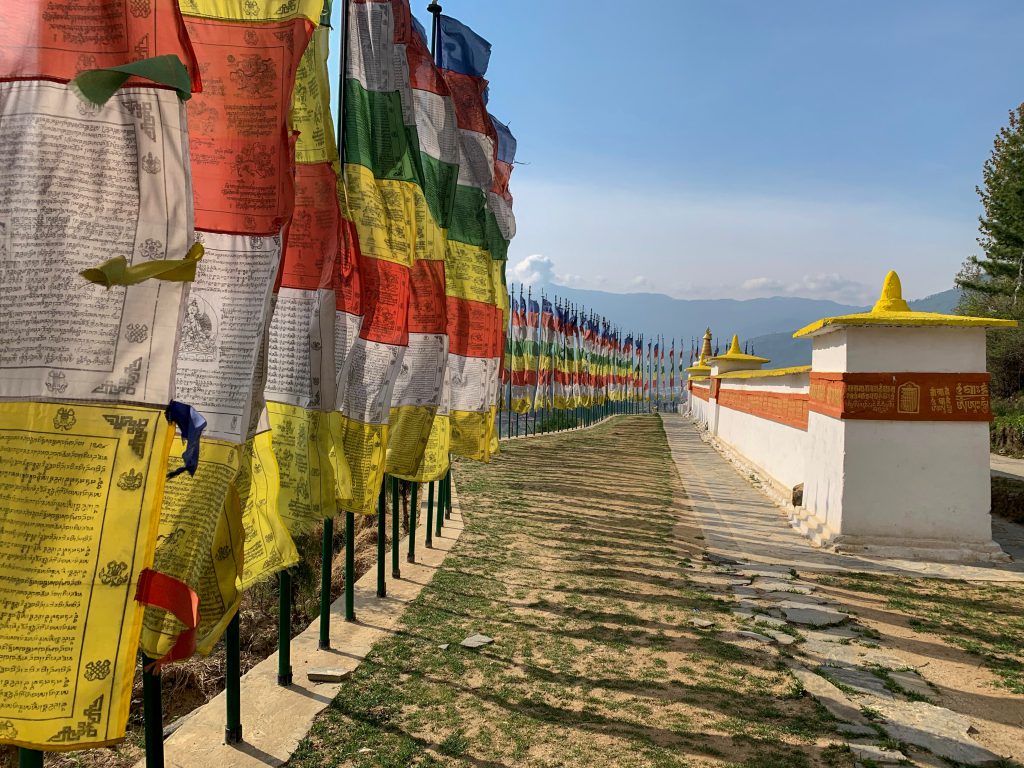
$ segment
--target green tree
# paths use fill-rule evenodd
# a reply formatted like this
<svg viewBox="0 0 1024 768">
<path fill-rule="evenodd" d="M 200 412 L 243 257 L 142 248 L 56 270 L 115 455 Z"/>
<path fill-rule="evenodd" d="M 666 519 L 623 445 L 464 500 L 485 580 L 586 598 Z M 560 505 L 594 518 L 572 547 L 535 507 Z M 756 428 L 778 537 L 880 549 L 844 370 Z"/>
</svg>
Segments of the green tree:
<svg viewBox="0 0 1024 768">
<path fill-rule="evenodd" d="M 963 292 L 960 309 L 963 314 L 1024 320 L 1024 103 L 1009 112 L 1009 123 L 1001 129 L 995 138 L 992 152 L 983 167 L 983 185 L 976 188 L 984 210 L 980 218 L 978 243 L 984 253 L 983 257 L 970 256 L 955 281 Z M 1024 330 L 998 330 L 988 333 L 988 355 L 994 395 L 1012 399 L 1024 389 Z"/>
</svg>

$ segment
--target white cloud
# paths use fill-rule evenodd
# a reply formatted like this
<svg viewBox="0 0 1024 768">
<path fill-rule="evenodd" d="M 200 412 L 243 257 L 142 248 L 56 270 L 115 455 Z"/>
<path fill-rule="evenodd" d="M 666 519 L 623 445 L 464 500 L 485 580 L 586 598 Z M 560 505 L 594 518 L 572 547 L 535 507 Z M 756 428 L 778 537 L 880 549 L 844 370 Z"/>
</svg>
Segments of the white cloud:
<svg viewBox="0 0 1024 768">
<path fill-rule="evenodd" d="M 804 275 L 794 281 L 786 282 L 774 278 L 762 277 L 748 279 L 741 284 L 737 298 L 748 298 L 778 296 L 796 296 L 810 298 L 830 299 L 841 303 L 862 304 L 869 303 L 874 297 L 877 288 L 849 279 L 838 273 L 825 273 Z"/>
<path fill-rule="evenodd" d="M 541 254 L 533 254 L 507 269 L 507 278 L 514 282 L 534 286 L 548 285 L 556 281 L 553 260 Z"/>
</svg>

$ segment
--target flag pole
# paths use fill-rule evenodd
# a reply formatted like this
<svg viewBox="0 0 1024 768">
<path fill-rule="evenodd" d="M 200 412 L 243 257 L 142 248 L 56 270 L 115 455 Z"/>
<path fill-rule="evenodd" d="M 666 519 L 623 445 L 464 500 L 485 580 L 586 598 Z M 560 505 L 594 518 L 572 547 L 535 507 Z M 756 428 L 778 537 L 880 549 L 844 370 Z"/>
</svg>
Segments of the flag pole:
<svg viewBox="0 0 1024 768">
<path fill-rule="evenodd" d="M 385 476 L 381 483 L 378 499 L 377 520 L 377 582 L 376 597 L 381 598 L 386 597 L 385 560 L 386 530 L 386 496 L 387 476 Z"/>
<path fill-rule="evenodd" d="M 397 579 L 401 579 L 399 545 L 401 525 L 400 514 L 399 481 L 397 477 L 391 475 L 390 479 L 392 502 L 391 506 L 392 518 L 391 553 L 392 567 L 392 578 Z"/>
<path fill-rule="evenodd" d="M 410 497 L 409 538 L 407 560 L 410 563 L 415 563 L 416 557 L 415 545 L 416 541 L 417 521 L 419 507 L 418 488 L 420 483 L 414 482 L 410 482 Z"/>
</svg>

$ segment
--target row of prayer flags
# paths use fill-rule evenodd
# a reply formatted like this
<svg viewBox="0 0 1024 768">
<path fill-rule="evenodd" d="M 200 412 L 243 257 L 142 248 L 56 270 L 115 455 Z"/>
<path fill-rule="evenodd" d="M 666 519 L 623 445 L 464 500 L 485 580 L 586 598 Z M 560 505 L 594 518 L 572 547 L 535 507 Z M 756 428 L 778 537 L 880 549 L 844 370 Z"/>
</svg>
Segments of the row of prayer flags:
<svg viewBox="0 0 1024 768">
<path fill-rule="evenodd" d="M 623 332 L 606 319 L 557 299 L 552 300 L 542 294 L 539 302 L 530 294 L 523 296 L 521 287 L 519 296 L 510 293 L 511 316 L 506 343 L 509 351 L 503 372 L 503 381 L 508 387 L 508 407 L 519 414 L 545 408 L 566 409 L 616 402 L 640 401 L 643 393 L 642 338 Z"/>
<path fill-rule="evenodd" d="M 329 10 L 322 0 L 145 0 L 114 0 L 65 20 L 47 12 L 42 2 L 18 3 L 0 13 L 0 151 L 7 161 L 0 175 L 0 255 L 7 265 L 0 287 L 11 300 L 0 312 L 0 457 L 21 478 L 0 508 L 7 550 L 80 532 L 68 548 L 48 547 L 33 568 L 10 556 L 0 566 L 0 594 L 18 617 L 0 628 L 0 639 L 17 644 L 22 695 L 0 700 L 0 742 L 45 749 L 76 749 L 114 742 L 124 735 L 137 646 L 164 663 L 211 650 L 239 606 L 242 589 L 297 561 L 292 535 L 339 511 L 372 512 L 385 472 L 424 482 L 445 476 L 450 454 L 486 461 L 498 449 L 494 424 L 509 311 L 503 267 L 515 228 L 508 185 L 516 148 L 511 132 L 486 109 L 489 44 L 455 19 L 441 16 L 436 61 L 405 0 L 350 0 L 345 4 L 344 147 L 335 146 L 327 71 Z M 87 285 L 78 272 L 103 272 L 111 253 L 123 258 L 122 274 L 152 262 L 193 259 L 188 276 L 105 287 Z M 91 104 L 74 81 L 82 72 L 126 66 L 132 71 L 104 105 Z M 145 63 L 155 56 L 174 57 L 188 82 L 169 88 L 146 78 L 160 68 Z M 74 640 L 72 652 L 57 654 L 38 625 L 43 616 Z M 176 456 L 165 408 L 190 442 L 183 458 Z M 51 581 L 71 586 L 48 602 Z M 66 503 L 53 510 L 58 485 Z"/>
</svg>

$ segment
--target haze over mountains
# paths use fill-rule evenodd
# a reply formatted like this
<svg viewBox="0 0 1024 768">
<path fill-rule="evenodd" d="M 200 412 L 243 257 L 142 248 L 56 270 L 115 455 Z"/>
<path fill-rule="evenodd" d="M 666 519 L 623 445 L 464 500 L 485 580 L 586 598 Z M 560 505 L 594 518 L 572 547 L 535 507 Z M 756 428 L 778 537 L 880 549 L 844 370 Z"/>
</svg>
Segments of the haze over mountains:
<svg viewBox="0 0 1024 768">
<path fill-rule="evenodd" d="M 690 339 L 700 340 L 706 327 L 711 328 L 723 353 L 733 333 L 739 335 L 741 344 L 750 341 L 759 355 L 771 358 L 770 368 L 810 364 L 810 341 L 790 338 L 794 331 L 822 317 L 867 311 L 870 307 L 841 304 L 833 301 L 792 297 L 777 297 L 746 300 L 721 299 L 701 300 L 679 299 L 656 293 L 615 293 L 553 285 L 543 286 L 545 292 L 589 309 L 593 308 L 615 323 L 621 323 L 624 332 L 643 333 L 647 339 L 660 333 L 667 339 L 683 339 L 684 355 L 689 353 Z M 909 302 L 913 310 L 952 313 L 960 297 L 956 288 Z"/>
</svg>

